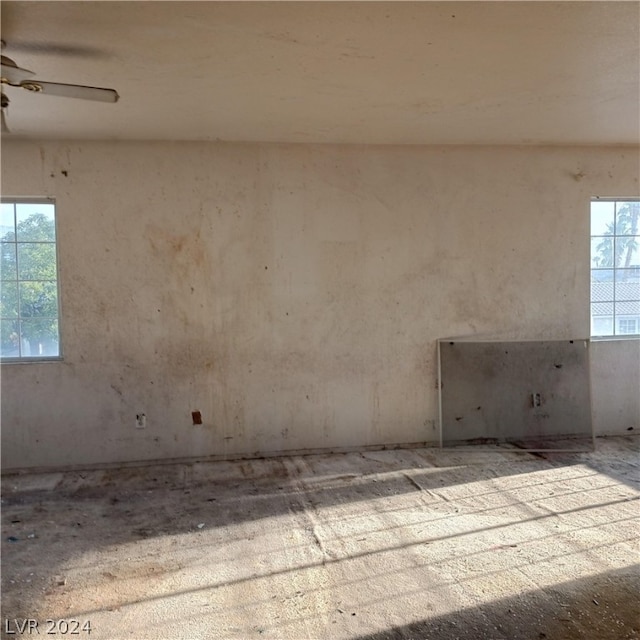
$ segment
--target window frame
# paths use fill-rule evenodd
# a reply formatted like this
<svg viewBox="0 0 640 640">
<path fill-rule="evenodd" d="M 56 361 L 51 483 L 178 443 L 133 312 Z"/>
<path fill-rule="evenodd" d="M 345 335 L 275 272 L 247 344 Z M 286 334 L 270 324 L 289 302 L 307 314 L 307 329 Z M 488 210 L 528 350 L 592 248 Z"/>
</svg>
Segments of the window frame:
<svg viewBox="0 0 640 640">
<path fill-rule="evenodd" d="M 614 203 L 614 225 L 618 211 L 617 204 L 631 202 L 640 204 L 640 196 L 625 197 L 621 196 L 595 196 L 590 199 L 589 218 L 590 270 L 589 274 L 590 290 L 589 306 L 590 336 L 591 341 L 606 340 L 626 340 L 640 339 L 640 313 L 627 318 L 616 313 L 616 297 L 615 292 L 616 272 L 624 269 L 624 267 L 618 267 L 614 265 L 609 267 L 594 267 L 593 262 L 594 258 L 593 243 L 594 238 L 611 237 L 613 244 L 613 250 L 615 251 L 616 242 L 618 238 L 634 237 L 635 236 L 613 234 L 609 236 L 602 234 L 593 234 L 593 203 Z M 593 271 L 612 271 L 614 287 L 611 301 L 593 301 Z M 594 318 L 592 310 L 594 304 L 612 304 L 611 326 L 613 333 L 605 334 L 593 334 Z M 628 334 L 619 333 L 617 320 L 621 319 L 632 319 L 636 321 L 636 332 Z M 640 295 L 638 299 L 620 301 L 637 302 L 640 306 Z M 640 277 L 640 267 L 634 267 L 638 272 Z M 640 228 L 636 235 L 640 235 Z M 637 250 L 640 254 L 640 245 Z"/>
<path fill-rule="evenodd" d="M 55 249 L 57 313 L 58 335 L 58 355 L 14 356 L 0 356 L 0 365 L 11 364 L 39 364 L 53 362 L 59 362 L 63 360 L 62 322 L 62 307 L 60 273 L 58 208 L 55 197 L 45 196 L 1 196 L 0 203 L 17 205 L 22 204 L 48 204 L 54 206 L 54 220 L 55 240 L 53 244 Z M 14 217 L 14 230 L 17 230 L 17 222 Z M 16 282 L 21 283 L 20 279 L 16 272 Z M 16 250 L 19 243 L 15 238 Z"/>
</svg>

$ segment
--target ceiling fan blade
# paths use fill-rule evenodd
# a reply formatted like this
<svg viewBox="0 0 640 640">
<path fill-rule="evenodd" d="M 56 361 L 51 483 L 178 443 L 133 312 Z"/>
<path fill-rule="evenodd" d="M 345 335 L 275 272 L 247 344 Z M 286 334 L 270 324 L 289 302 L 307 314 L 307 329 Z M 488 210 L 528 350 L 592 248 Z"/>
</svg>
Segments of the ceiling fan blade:
<svg viewBox="0 0 640 640">
<path fill-rule="evenodd" d="M 90 45 L 74 44 L 62 43 L 54 41 L 19 41 L 11 40 L 7 49 L 11 52 L 61 56 L 91 58 L 104 58 L 109 56 L 108 52 Z"/>
<path fill-rule="evenodd" d="M 37 80 L 26 80 L 19 83 L 21 87 L 33 92 L 47 95 L 81 99 L 114 103 L 118 101 L 119 97 L 118 93 L 114 89 L 93 87 L 80 85 L 48 82 Z"/>
<path fill-rule="evenodd" d="M 1 69 L 1 78 L 12 84 L 17 84 L 34 75 L 32 71 L 18 67 L 13 61 L 5 56 L 2 56 Z"/>
</svg>

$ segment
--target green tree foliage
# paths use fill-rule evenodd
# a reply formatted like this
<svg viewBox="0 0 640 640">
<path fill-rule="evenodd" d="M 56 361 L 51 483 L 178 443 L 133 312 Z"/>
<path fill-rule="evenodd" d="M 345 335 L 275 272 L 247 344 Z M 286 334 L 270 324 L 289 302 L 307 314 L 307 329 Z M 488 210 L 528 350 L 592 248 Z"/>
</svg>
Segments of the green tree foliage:
<svg viewBox="0 0 640 640">
<path fill-rule="evenodd" d="M 58 343 L 58 330 L 57 275 L 54 221 L 42 213 L 35 213 L 17 224 L 16 232 L 10 231 L 1 238 L 0 269 L 2 284 L 0 296 L 1 334 L 0 338 L 3 355 L 18 355 L 19 335 L 30 344 L 31 355 L 38 355 L 42 344 L 47 352 L 53 343 Z"/>
</svg>

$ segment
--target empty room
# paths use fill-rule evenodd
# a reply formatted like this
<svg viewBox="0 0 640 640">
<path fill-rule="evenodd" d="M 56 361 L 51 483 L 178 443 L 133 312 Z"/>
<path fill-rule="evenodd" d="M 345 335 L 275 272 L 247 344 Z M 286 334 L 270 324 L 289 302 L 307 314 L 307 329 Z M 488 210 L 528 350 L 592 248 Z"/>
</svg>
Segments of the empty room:
<svg viewBox="0 0 640 640">
<path fill-rule="evenodd" d="M 640 638 L 639 576 L 640 414 L 640 2 L 327 2 L 5 1 L 1 5 L 2 65 L 0 360 L 2 499 L 2 639 L 54 636 L 97 639 L 566 640 L 628 640 Z"/>
</svg>

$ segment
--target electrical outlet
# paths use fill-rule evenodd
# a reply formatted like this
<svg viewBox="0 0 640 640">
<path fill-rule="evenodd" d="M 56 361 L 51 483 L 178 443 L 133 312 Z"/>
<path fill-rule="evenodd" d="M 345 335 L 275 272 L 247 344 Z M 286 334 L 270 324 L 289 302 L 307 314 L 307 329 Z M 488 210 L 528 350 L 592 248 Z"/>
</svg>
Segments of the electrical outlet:
<svg viewBox="0 0 640 640">
<path fill-rule="evenodd" d="M 136 428 L 141 429 L 146 428 L 147 418 L 145 413 L 138 413 L 140 414 L 136 414 Z"/>
</svg>

